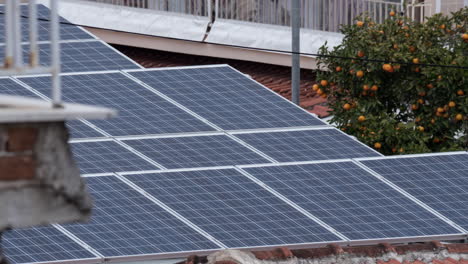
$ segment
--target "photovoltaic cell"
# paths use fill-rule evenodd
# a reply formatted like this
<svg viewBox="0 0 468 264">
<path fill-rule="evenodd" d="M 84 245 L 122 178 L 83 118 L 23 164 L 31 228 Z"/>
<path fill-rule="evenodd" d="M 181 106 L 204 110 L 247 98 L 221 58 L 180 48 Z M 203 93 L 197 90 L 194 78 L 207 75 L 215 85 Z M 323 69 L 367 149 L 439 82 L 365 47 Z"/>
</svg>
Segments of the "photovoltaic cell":
<svg viewBox="0 0 468 264">
<path fill-rule="evenodd" d="M 71 145 L 74 157 L 82 174 L 95 173 L 107 173 L 128 171 L 151 170 L 157 170 L 158 168 L 117 143 L 113 141 L 99 141 L 95 142 L 89 142 L 71 143 Z"/>
<path fill-rule="evenodd" d="M 138 69 L 139 67 L 130 60 L 117 52 L 100 41 L 85 41 L 81 42 L 75 42 L 61 43 L 61 72 L 79 72 L 100 71 L 109 70 L 132 69 Z M 49 44 L 41 43 L 43 44 L 39 44 L 40 64 L 46 66 L 50 65 L 51 52 Z M 29 59 L 29 45 L 25 44 L 23 46 L 23 51 L 24 63 L 27 63 Z M 5 49 L 0 49 L 0 60 L 3 60 L 5 56 Z"/>
<path fill-rule="evenodd" d="M 337 163 L 324 163 L 301 165 L 277 166 L 246 168 L 246 171 L 326 223 L 352 240 L 427 236 L 453 234 L 459 234 L 460 232 L 448 224 L 358 166 L 351 162 L 339 162 Z"/>
<path fill-rule="evenodd" d="M 126 175 L 125 177 L 161 201 L 227 246 L 232 248 L 271 245 L 280 245 L 302 243 L 309 243 L 325 241 L 337 241 L 341 239 L 328 231 L 312 220 L 233 169 L 215 170 L 181 172 L 168 172 L 153 174 Z"/>
<path fill-rule="evenodd" d="M 16 229 L 11 231 L 7 231 L 3 233 L 2 247 L 6 257 L 11 263 L 30 263 L 52 261 L 60 261 L 72 259 L 84 259 L 97 258 L 94 255 L 69 238 L 58 230 L 53 227 L 35 227 L 37 228 L 21 229 Z"/>
<path fill-rule="evenodd" d="M 362 163 L 426 204 L 468 231 L 468 154 L 454 154 L 452 155 L 444 155 L 413 157 L 406 157 L 386 159 L 364 160 Z"/>
<path fill-rule="evenodd" d="M 31 97 L 38 99 L 42 99 L 34 93 L 17 83 L 11 79 L 7 78 L 0 78 L 0 94 L 9 95 Z M 102 134 L 80 121 L 76 120 L 66 121 L 67 126 L 70 131 L 72 139 L 73 138 L 99 137 L 104 136 Z"/>
<path fill-rule="evenodd" d="M 130 74 L 170 97 L 211 122 L 225 130 L 285 127 L 320 125 L 326 125 L 323 122 L 242 74 L 227 66 L 221 67 L 195 68 L 162 70 L 155 70 L 132 72 Z"/>
<path fill-rule="evenodd" d="M 213 249 L 218 249 L 219 247 L 154 203 L 115 177 L 111 176 L 86 177 L 88 187 L 94 199 L 93 214 L 89 223 L 81 224 L 74 224 L 63 226 L 69 231 L 106 257 L 178 252 Z"/>
<path fill-rule="evenodd" d="M 232 139 L 224 135 L 213 135 L 209 136 L 176 137 L 168 138 L 156 138 L 150 139 L 128 140 L 124 142 L 157 162 L 165 167 L 170 169 L 179 168 L 206 167 L 261 163 L 268 163 L 270 162 L 251 150 Z"/>
<path fill-rule="evenodd" d="M 380 156 L 377 152 L 335 129 L 321 129 L 319 130 L 283 131 L 277 132 L 236 134 L 234 135 L 252 146 L 280 162 L 302 161 L 321 160 L 351 158 Z"/>
<path fill-rule="evenodd" d="M 204 123 L 191 115 L 120 73 L 107 73 L 103 74 L 90 74 L 70 75 L 62 76 L 62 82 L 63 96 L 65 101 L 92 105 L 100 105 L 118 110 L 118 116 L 108 120 L 90 120 L 90 122 L 113 136 L 140 135 L 151 134 L 213 131 L 214 129 Z M 22 81 L 44 94 L 50 94 L 51 84 L 51 79 L 48 77 L 30 77 L 26 78 L 21 78 Z"/>
</svg>

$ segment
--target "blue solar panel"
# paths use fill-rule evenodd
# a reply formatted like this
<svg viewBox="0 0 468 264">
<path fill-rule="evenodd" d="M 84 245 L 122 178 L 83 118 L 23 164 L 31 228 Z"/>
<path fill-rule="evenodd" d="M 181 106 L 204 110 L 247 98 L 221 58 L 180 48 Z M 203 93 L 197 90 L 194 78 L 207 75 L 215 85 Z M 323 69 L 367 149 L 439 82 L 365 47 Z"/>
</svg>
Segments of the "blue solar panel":
<svg viewBox="0 0 468 264">
<path fill-rule="evenodd" d="M 112 48 L 99 41 L 85 41 L 83 42 L 75 42 L 61 43 L 61 68 L 62 72 L 79 72 L 100 71 L 109 70 L 132 69 L 138 69 L 139 67 L 129 59 L 120 54 Z M 40 64 L 46 66 L 50 64 L 50 44 L 39 44 Z M 29 59 L 29 45 L 23 45 L 24 61 L 26 64 Z M 0 60 L 4 60 L 4 49 L 0 49 Z"/>
<path fill-rule="evenodd" d="M 468 230 L 468 154 L 454 154 L 448 155 L 391 158 L 387 159 L 365 160 L 362 163 L 437 211 L 462 227 Z"/>
<path fill-rule="evenodd" d="M 28 97 L 32 97 L 37 99 L 41 99 L 37 95 L 14 81 L 8 78 L 0 78 L 0 94 L 7 95 L 23 96 Z M 67 121 L 67 126 L 70 131 L 72 139 L 73 138 L 102 137 L 102 134 L 80 121 L 76 120 Z"/>
<path fill-rule="evenodd" d="M 130 74 L 163 93 L 225 130 L 263 128 L 323 125 L 326 124 L 281 97 L 242 74 L 229 67 L 223 67 L 192 68 L 180 69 L 155 70 L 132 72 Z"/>
<path fill-rule="evenodd" d="M 381 156 L 370 148 L 346 135 L 336 129 L 322 129 L 320 130 L 284 131 L 274 132 L 268 132 L 241 134 L 235 134 L 235 136 L 280 162 L 320 160 L 349 158 L 368 157 Z"/>
<path fill-rule="evenodd" d="M 85 104 L 96 105 L 101 105 L 119 110 L 117 117 L 107 120 L 90 120 L 90 122 L 113 136 L 138 135 L 168 133 L 194 132 L 207 131 L 211 131 L 215 130 L 196 118 L 120 73 L 107 73 L 103 74 L 91 74 L 67 75 L 62 77 L 62 82 L 63 96 L 66 101 Z M 44 94 L 50 94 L 51 84 L 51 79 L 48 77 L 31 77 L 27 78 L 21 78 L 22 81 Z"/>
<path fill-rule="evenodd" d="M 71 145 L 74 157 L 82 174 L 93 173 L 105 173 L 129 171 L 152 170 L 157 170 L 158 168 L 124 147 L 113 141 L 99 141 L 95 142 L 88 142 L 72 143 Z"/>
<path fill-rule="evenodd" d="M 213 249 L 218 249 L 219 247 L 160 207 L 124 183 L 112 176 L 86 177 L 88 187 L 93 196 L 95 205 L 90 223 L 69 225 L 63 226 L 69 231 L 103 255 L 107 257 L 133 255 L 178 252 Z"/>
<path fill-rule="evenodd" d="M 228 247 L 247 247 L 267 245 L 278 245 L 341 240 L 336 236 L 328 231 L 314 221 L 298 211 L 235 170 L 231 169 L 216 170 L 181 172 L 170 172 L 151 174 L 126 175 L 125 177 L 152 195 L 195 224 Z"/>
<path fill-rule="evenodd" d="M 56 261 L 60 261 L 72 259 L 84 259 L 97 258 L 94 255 L 69 238 L 58 230 L 53 227 L 36 227 L 38 228 L 19 229 L 8 231 L 3 234 L 3 238 L 2 247 L 7 258 L 12 263 L 28 263 Z"/>
<path fill-rule="evenodd" d="M 182 168 L 201 167 L 220 166 L 261 163 L 269 163 L 269 161 L 232 139 L 224 135 L 214 135 L 209 136 L 176 137 L 168 138 L 161 138 L 130 140 L 124 142 L 157 162 L 167 168 Z"/>
<path fill-rule="evenodd" d="M 94 39 L 94 37 L 82 29 L 76 26 L 72 25 L 64 24 L 60 24 L 60 40 L 75 40 L 90 39 Z M 38 29 L 38 33 L 37 38 L 40 41 L 50 41 L 50 23 L 46 21 L 38 21 L 37 25 Z M 25 18 L 21 18 L 22 26 L 21 24 L 22 32 L 22 42 L 29 42 L 29 19 Z M 0 43 L 5 43 L 5 25 L 4 21 L 6 16 L 0 13 Z"/>
<path fill-rule="evenodd" d="M 427 236 L 457 234 L 461 233 L 448 224 L 358 166 L 351 162 L 332 163 L 248 168 L 245 170 L 258 179 L 317 217 L 352 240 Z"/>
</svg>

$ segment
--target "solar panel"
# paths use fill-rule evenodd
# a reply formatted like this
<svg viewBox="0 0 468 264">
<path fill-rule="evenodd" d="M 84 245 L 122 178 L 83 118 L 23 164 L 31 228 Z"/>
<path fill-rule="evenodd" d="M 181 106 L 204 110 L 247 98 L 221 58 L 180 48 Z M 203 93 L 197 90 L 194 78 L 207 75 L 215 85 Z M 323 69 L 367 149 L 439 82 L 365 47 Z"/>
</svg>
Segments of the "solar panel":
<svg viewBox="0 0 468 264">
<path fill-rule="evenodd" d="M 62 87 L 64 100 L 71 102 L 94 105 L 101 105 L 119 110 L 118 111 L 118 116 L 108 120 L 90 120 L 90 122 L 113 136 L 140 135 L 151 134 L 213 131 L 214 129 L 191 115 L 120 73 L 114 73 L 64 75 L 62 78 Z M 51 79 L 48 77 L 28 77 L 19 79 L 43 94 L 51 94 Z"/>
<path fill-rule="evenodd" d="M 88 187 L 93 196 L 95 205 L 90 223 L 82 224 L 75 224 L 63 226 L 69 231 L 103 255 L 107 257 L 176 252 L 181 252 L 212 249 L 219 249 L 219 247 L 163 209 L 115 177 L 111 176 L 86 177 Z"/>
<path fill-rule="evenodd" d="M 87 142 L 71 143 L 71 145 L 74 157 L 82 174 L 97 173 L 105 173 L 140 170 L 157 170 L 158 168 L 150 163 L 124 147 L 113 141 L 96 141 L 92 142 Z"/>
<path fill-rule="evenodd" d="M 93 254 L 86 250 L 54 227 L 35 227 L 37 228 L 19 229 L 4 232 L 3 235 L 2 247 L 7 258 L 12 263 L 28 263 L 58 261 L 73 259 L 86 259 L 97 258 Z"/>
<path fill-rule="evenodd" d="M 415 197 L 468 231 L 468 154 L 452 154 L 450 155 L 442 155 L 411 157 L 401 157 L 395 158 L 368 160 L 361 160 L 362 163 Z"/>
<path fill-rule="evenodd" d="M 312 220 L 233 169 L 226 169 L 222 170 L 214 170 L 175 172 L 168 172 L 153 174 L 126 175 L 125 177 L 201 228 L 215 238 L 230 248 L 272 245 L 270 246 L 301 243 L 309 243 L 325 241 L 339 241 L 339 238 Z"/>
<path fill-rule="evenodd" d="M 170 169 L 179 168 L 206 167 L 261 163 L 269 163 L 269 161 L 251 150 L 225 135 L 208 135 L 204 136 L 180 137 L 128 140 L 124 142 L 149 157 L 165 167 Z"/>
<path fill-rule="evenodd" d="M 266 88 L 228 66 L 215 66 L 211 67 L 176 69 L 135 71 L 128 73 L 159 91 L 165 94 L 206 119 L 225 130 L 285 127 L 320 125 L 326 125 L 323 122 Z"/>
<path fill-rule="evenodd" d="M 278 161 L 283 162 L 321 160 L 366 157 L 382 156 L 379 153 L 347 135 L 335 129 L 322 129 L 318 130 L 283 131 L 250 133 L 233 134 L 247 143 Z"/>
<path fill-rule="evenodd" d="M 60 24 L 60 40 L 74 40 L 95 39 L 94 37 L 82 29 L 76 26 L 72 25 L 64 24 Z M 37 24 L 38 30 L 37 39 L 40 41 L 50 41 L 50 23 L 46 21 L 38 21 Z M 29 42 L 29 19 L 25 18 L 21 18 L 22 40 L 24 42 Z M 0 14 L 0 43 L 5 43 L 5 15 Z"/>
<path fill-rule="evenodd" d="M 86 124 L 78 120 L 69 120 L 71 121 L 66 121 L 66 124 L 71 134 L 71 138 L 75 139 L 80 138 L 102 137 L 105 136 L 99 132 Z"/>
<path fill-rule="evenodd" d="M 434 215 L 358 166 L 351 162 L 340 162 L 336 163 L 322 163 L 301 165 L 277 166 L 246 168 L 247 172 L 317 217 L 352 240 L 432 236 L 437 235 L 460 234 L 460 232 L 441 219 Z"/>
<path fill-rule="evenodd" d="M 109 70 L 132 69 L 136 69 L 140 68 L 132 61 L 100 41 L 85 41 L 81 42 L 61 42 L 61 68 L 62 72 L 79 72 L 100 71 Z M 41 65 L 49 65 L 51 53 L 49 44 L 41 43 L 43 44 L 39 44 L 40 62 Z M 23 44 L 24 62 L 27 63 L 29 59 L 29 45 Z M 3 60 L 5 50 L 0 48 L 0 60 Z"/>
</svg>

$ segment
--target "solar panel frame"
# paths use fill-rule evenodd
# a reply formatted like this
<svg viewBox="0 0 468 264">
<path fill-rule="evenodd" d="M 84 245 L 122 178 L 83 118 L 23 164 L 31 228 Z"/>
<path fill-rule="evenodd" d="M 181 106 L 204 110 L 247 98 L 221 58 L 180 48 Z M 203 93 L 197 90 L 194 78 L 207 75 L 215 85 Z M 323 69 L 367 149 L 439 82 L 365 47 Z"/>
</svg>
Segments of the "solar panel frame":
<svg viewBox="0 0 468 264">
<path fill-rule="evenodd" d="M 253 130 L 265 128 L 266 129 L 274 127 L 299 127 L 322 126 L 329 126 L 327 124 L 318 118 L 314 115 L 292 103 L 279 95 L 270 89 L 266 87 L 252 79 L 247 79 L 247 76 L 246 79 L 257 87 L 264 88 L 260 90 L 263 92 L 266 90 L 270 93 L 272 97 L 278 98 L 279 102 L 290 104 L 292 108 L 290 109 L 300 109 L 300 111 L 311 117 L 309 124 L 297 125 L 292 125 L 274 126 L 268 125 L 260 127 L 249 128 L 243 127 L 244 128 L 238 127 L 234 128 L 224 127 L 222 123 L 221 125 L 208 116 L 204 115 L 206 113 L 200 113 L 193 109 L 187 108 L 190 111 L 202 117 L 212 124 L 219 128 L 219 130 L 229 131 L 234 130 L 247 130 L 251 129 Z M 150 87 L 157 91 L 165 94 L 172 99 L 177 102 L 183 105 L 189 105 L 183 103 L 183 99 L 179 94 L 177 98 L 174 98 L 169 95 L 163 90 L 159 90 L 149 83 L 144 81 L 142 77 L 135 76 L 134 73 L 136 74 L 140 72 L 155 72 L 160 71 L 198 69 L 215 68 L 225 68 L 230 70 L 241 76 L 245 77 L 245 75 L 232 67 L 228 65 L 224 64 L 218 65 L 191 66 L 183 67 L 171 67 L 154 69 L 150 69 L 134 70 L 132 69 L 123 71 L 139 81 L 144 83 Z M 232 123 L 233 122 L 227 122 L 226 119 L 217 119 L 220 120 L 224 120 L 224 125 Z M 311 120 L 312 119 L 314 124 L 310 124 Z M 265 103 L 272 103 L 268 101 L 265 101 Z M 270 121 L 265 121 L 266 124 Z M 273 122 L 279 122 L 278 120 Z M 285 111 L 284 113 L 289 113 Z"/>
<path fill-rule="evenodd" d="M 382 154 L 338 129 L 331 127 L 311 127 L 309 128 L 277 129 L 273 130 L 241 131 L 229 131 L 228 133 L 232 135 L 280 163 L 286 162 L 305 161 L 318 160 L 337 159 L 335 160 L 359 157 L 383 156 Z M 327 140 L 322 145 L 321 138 Z M 340 136 L 340 142 L 336 139 Z M 320 148 L 315 144 L 321 144 Z M 331 151 L 335 153 L 327 153 Z M 324 154 L 323 150 L 327 151 Z M 355 150 L 353 154 L 352 150 Z"/>
<path fill-rule="evenodd" d="M 446 224 L 455 230 L 460 231 L 460 233 L 442 234 L 426 235 L 395 237 L 371 238 L 355 239 L 357 238 L 349 238 L 349 245 L 363 245 L 370 244 L 378 242 L 386 241 L 391 242 L 401 242 L 428 241 L 436 239 L 446 240 L 457 239 L 466 236 L 466 233 L 461 232 L 459 229 L 449 223 L 445 222 Z M 246 171 L 247 175 L 248 174 L 255 179 L 257 179 L 260 185 L 264 185 L 268 188 L 272 188 L 275 193 L 277 190 L 271 187 L 265 182 L 260 179 L 253 174 L 249 172 L 249 168 L 276 167 L 296 165 L 303 165 L 320 164 L 349 162 L 355 162 L 351 159 L 343 159 L 339 160 L 328 160 L 316 161 L 294 162 L 289 162 L 273 164 L 263 164 L 247 165 L 235 166 Z M 295 202 L 294 200 L 290 200 L 281 193 L 278 192 L 278 195 L 284 197 L 292 203 L 296 204 L 305 210 L 308 208 L 303 208 L 300 204 Z M 437 217 L 438 217 L 441 222 L 445 221 L 436 214 L 432 214 Z M 330 226 L 339 232 L 341 231 L 332 225 Z M 421 207 L 427 210 L 427 213 L 433 213 L 425 208 Z M 321 220 L 328 224 L 328 222 L 322 219 Z M 342 234 L 346 236 L 346 233 L 342 233 Z M 375 157 L 376 160 L 380 157 Z M 380 182 L 380 178 L 375 178 L 378 179 Z M 373 178 L 376 175 L 372 175 Z M 383 185 L 386 182 L 382 182 Z"/>
<path fill-rule="evenodd" d="M 432 194 L 430 198 L 436 200 L 429 201 L 425 201 L 424 197 L 420 198 L 411 191 L 407 190 L 396 182 L 391 179 L 390 180 L 388 175 L 374 168 L 368 161 L 390 160 L 419 158 L 452 156 L 453 155 L 465 155 L 468 159 L 468 152 L 458 151 L 454 152 L 430 153 L 397 156 L 391 156 L 368 158 L 361 158 L 355 159 L 355 162 L 388 184 L 391 185 L 401 193 L 407 196 L 411 199 L 425 207 L 428 210 L 438 215 L 448 223 L 468 235 L 468 223 L 461 223 L 459 217 L 454 218 L 447 214 L 448 211 L 452 211 L 455 210 L 443 202 L 438 201 L 437 196 Z M 430 188 L 430 178 L 426 178 L 425 188 Z M 415 188 L 424 189 L 416 185 L 411 189 L 415 190 Z M 457 187 L 463 183 L 453 184 L 453 187 Z M 438 183 L 438 188 L 442 188 L 442 183 Z M 437 209 L 442 205 L 436 203 L 443 203 L 442 209 Z M 405 182 L 410 183 L 410 179 Z M 468 217 L 463 217 L 465 221 Z"/>
</svg>

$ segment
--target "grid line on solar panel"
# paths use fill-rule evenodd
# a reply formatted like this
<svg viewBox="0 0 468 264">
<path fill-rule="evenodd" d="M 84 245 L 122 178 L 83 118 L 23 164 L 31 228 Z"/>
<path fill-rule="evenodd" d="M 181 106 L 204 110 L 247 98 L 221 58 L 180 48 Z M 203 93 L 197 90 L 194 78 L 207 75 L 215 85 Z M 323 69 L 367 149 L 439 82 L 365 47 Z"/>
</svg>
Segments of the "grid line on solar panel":
<svg viewBox="0 0 468 264">
<path fill-rule="evenodd" d="M 129 140 L 123 141 L 130 146 L 168 169 L 199 167 L 225 166 L 242 164 L 269 163 L 269 161 L 253 151 L 225 135 L 203 135 L 199 136 L 174 137 L 158 138 L 152 138 Z"/>
<path fill-rule="evenodd" d="M 31 97 L 45 100 L 49 100 L 46 96 L 38 92 L 28 88 L 28 86 L 15 78 L 0 78 L 0 94 L 18 96 Z M 66 123 L 70 131 L 73 138 L 88 137 L 98 137 L 103 135 L 91 127 L 79 120 L 71 120 Z"/>
<path fill-rule="evenodd" d="M 159 169 L 157 166 L 144 159 L 132 151 L 112 140 L 103 140 L 99 141 L 70 143 L 73 155 L 82 174 L 86 174 L 105 173 L 126 171 L 145 170 L 155 170 Z"/>
<path fill-rule="evenodd" d="M 311 129 L 290 131 L 286 130 L 269 132 L 235 133 L 231 133 L 236 137 L 269 156 L 280 162 L 335 159 L 381 156 L 381 154 L 338 130 L 334 128 L 325 128 L 323 129 Z"/>
<path fill-rule="evenodd" d="M 121 73 L 117 72 L 108 72 L 102 73 L 69 74 L 62 75 L 62 91 L 64 100 L 77 103 L 96 105 L 101 105 L 119 110 L 118 116 L 109 120 L 90 120 L 89 122 L 104 131 L 113 136 L 145 135 L 149 134 L 195 132 L 208 131 L 214 131 L 215 129 L 152 92 Z M 19 79 L 34 89 L 45 94 L 50 94 L 51 81 L 50 77 L 44 76 L 37 77 L 24 77 Z"/>
<path fill-rule="evenodd" d="M 101 41 L 97 40 L 88 40 L 90 41 L 70 42 L 66 42 L 60 43 L 61 49 L 61 68 L 62 72 L 84 72 L 106 70 L 135 69 L 141 68 L 136 63 Z M 38 45 L 39 49 L 40 64 L 46 66 L 50 64 L 50 57 L 51 53 L 50 48 L 50 44 L 45 44 L 43 43 Z M 25 44 L 23 46 L 23 55 L 25 64 L 29 59 L 29 45 Z M 4 59 L 4 49 L 0 49 L 0 59 Z"/>
<path fill-rule="evenodd" d="M 425 204 L 446 218 L 451 222 L 455 223 L 467 232 L 468 228 L 468 156 L 466 152 L 453 153 L 397 157 L 393 158 L 369 159 L 359 159 L 359 162 L 393 184 L 419 201 Z"/>
<path fill-rule="evenodd" d="M 102 176 L 100 177 L 86 177 L 87 185 L 94 199 L 95 205 L 91 219 L 88 223 L 61 225 L 68 231 L 106 257 L 167 253 L 219 249 L 221 248 L 162 208 L 114 176 Z"/>
<path fill-rule="evenodd" d="M 63 261 L 71 259 L 96 259 L 96 256 L 78 244 L 54 227 L 34 227 L 36 228 L 18 229 L 7 231 L 3 233 L 2 247 L 6 257 L 11 263 L 33 263 L 40 262 Z"/>
<path fill-rule="evenodd" d="M 359 240 L 410 237 L 421 237 L 462 234 L 459 231 L 435 215 L 425 209 L 350 161 L 335 162 L 320 162 L 297 165 L 272 165 L 242 167 L 246 172 L 309 212 L 352 240 Z"/>
<path fill-rule="evenodd" d="M 217 170 L 208 170 L 168 172 L 126 175 L 124 177 L 202 229 L 216 239 L 231 248 L 267 246 L 278 245 L 308 243 L 318 243 L 326 241 L 340 241 L 341 239 L 272 194 L 262 188 L 234 169 L 222 169 Z"/>
<path fill-rule="evenodd" d="M 225 130 L 249 129 L 260 128 L 327 125 L 320 120 L 266 88 L 228 66 L 212 66 L 214 67 L 168 69 L 164 70 L 142 70 L 136 71 L 130 70 L 124 71 L 155 89 L 166 95 L 217 126 Z"/>
</svg>

